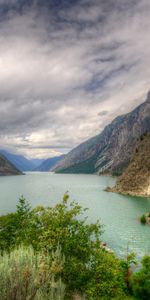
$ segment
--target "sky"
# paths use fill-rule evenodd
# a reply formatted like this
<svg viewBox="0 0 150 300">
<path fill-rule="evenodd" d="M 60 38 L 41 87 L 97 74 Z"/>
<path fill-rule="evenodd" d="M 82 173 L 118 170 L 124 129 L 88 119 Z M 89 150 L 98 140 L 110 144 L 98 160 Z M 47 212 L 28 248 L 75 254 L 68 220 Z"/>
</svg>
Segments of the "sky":
<svg viewBox="0 0 150 300">
<path fill-rule="evenodd" d="M 20 153 L 30 158 L 45 158 L 65 153 L 87 139 L 101 132 L 105 126 L 117 116 L 128 112 L 145 100 L 147 93 L 150 87 L 150 0 L 0 0 L 0 148 L 6 149 L 15 153 Z"/>
</svg>

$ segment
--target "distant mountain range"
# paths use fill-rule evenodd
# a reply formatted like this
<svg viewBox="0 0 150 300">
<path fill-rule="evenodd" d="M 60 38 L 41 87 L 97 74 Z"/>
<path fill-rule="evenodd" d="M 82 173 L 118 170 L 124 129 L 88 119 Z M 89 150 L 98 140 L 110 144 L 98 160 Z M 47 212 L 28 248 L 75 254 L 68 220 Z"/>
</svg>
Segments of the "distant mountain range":
<svg viewBox="0 0 150 300">
<path fill-rule="evenodd" d="M 113 120 L 112 123 L 105 127 L 103 131 L 98 135 L 81 144 L 68 153 L 53 169 L 56 173 L 103 173 L 107 172 L 113 174 L 120 175 L 128 165 L 136 144 L 139 137 L 146 132 L 150 132 L 150 93 L 149 91 L 146 101 L 129 113 L 118 117 Z"/>
<path fill-rule="evenodd" d="M 5 158 L 6 159 L 20 171 L 22 172 L 33 171 L 39 171 L 43 172 L 50 171 L 51 168 L 59 161 L 64 158 L 64 155 L 50 158 L 46 159 L 32 159 L 30 160 L 21 155 L 14 154 L 2 149 L 0 149 L 0 155 L 4 156 Z"/>
<path fill-rule="evenodd" d="M 50 171 L 52 167 L 54 167 L 56 164 L 57 163 L 64 158 L 64 155 L 60 155 L 62 156 L 52 157 L 47 159 L 42 162 L 41 165 L 40 165 L 34 169 L 34 171 L 38 171 L 43 172 Z"/>
<path fill-rule="evenodd" d="M 112 123 L 105 127 L 103 131 L 98 135 L 81 144 L 66 155 L 63 155 L 46 159 L 32 159 L 30 160 L 21 155 L 13 154 L 5 150 L 0 150 L 1 158 L 9 161 L 19 172 L 34 171 L 54 171 L 58 173 L 108 173 L 116 175 L 120 175 L 126 168 L 128 166 L 138 138 L 145 133 L 150 131 L 150 93 L 149 91 L 146 101 L 129 113 L 118 117 L 113 120 Z"/>
<path fill-rule="evenodd" d="M 9 161 L 2 155 L 0 153 L 0 176 L 15 175 L 20 175 L 23 173 L 21 172 Z"/>
<path fill-rule="evenodd" d="M 33 163 L 34 164 L 34 168 L 39 166 L 46 160 L 44 159 L 40 159 L 36 158 L 38 159 L 34 158 L 36 159 L 30 159 L 29 161 Z"/>
<path fill-rule="evenodd" d="M 28 159 L 21 155 L 13 154 L 5 150 L 0 150 L 0 154 L 4 155 L 16 168 L 23 172 L 28 171 L 32 171 L 36 166 L 32 160 L 28 160 Z"/>
</svg>

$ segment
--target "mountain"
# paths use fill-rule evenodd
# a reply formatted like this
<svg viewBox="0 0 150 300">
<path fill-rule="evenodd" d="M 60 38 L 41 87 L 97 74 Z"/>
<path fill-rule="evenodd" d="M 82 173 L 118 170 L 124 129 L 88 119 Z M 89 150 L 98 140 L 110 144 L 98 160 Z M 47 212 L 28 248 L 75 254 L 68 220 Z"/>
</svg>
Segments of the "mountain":
<svg viewBox="0 0 150 300">
<path fill-rule="evenodd" d="M 10 162 L 2 155 L 0 153 L 0 176 L 15 175 L 20 175 L 23 173 L 21 172 Z"/>
<path fill-rule="evenodd" d="M 122 175 L 118 179 L 115 187 L 106 189 L 109 191 L 116 192 L 124 194 L 140 196 L 150 196 L 150 134 L 146 134 L 148 135 L 143 135 L 138 142 L 133 156 L 131 160 L 129 165 Z"/>
<path fill-rule="evenodd" d="M 27 159 L 23 156 L 21 155 L 13 154 L 5 150 L 0 150 L 0 154 L 4 155 L 15 167 L 21 171 L 31 171 L 35 168 L 35 164 L 31 161 Z"/>
<path fill-rule="evenodd" d="M 34 171 L 39 171 L 43 172 L 50 171 L 52 167 L 54 167 L 56 164 L 57 163 L 64 158 L 64 155 L 62 155 L 60 156 L 54 157 L 46 159 L 43 163 L 34 169 Z"/>
<path fill-rule="evenodd" d="M 33 163 L 34 167 L 34 168 L 40 166 L 45 160 L 46 159 L 41 159 L 36 158 L 28 160 L 32 163 Z"/>
<path fill-rule="evenodd" d="M 94 173 L 96 172 L 101 173 L 108 172 L 112 174 L 120 175 L 123 171 L 128 165 L 135 146 L 138 138 L 144 133 L 150 131 L 150 93 L 149 91 L 146 101 L 129 113 L 118 117 L 113 120 L 112 123 L 105 127 L 103 131 L 98 135 L 81 144 L 68 153 L 62 161 L 60 161 L 54 169 L 55 172 L 60 173 Z"/>
</svg>

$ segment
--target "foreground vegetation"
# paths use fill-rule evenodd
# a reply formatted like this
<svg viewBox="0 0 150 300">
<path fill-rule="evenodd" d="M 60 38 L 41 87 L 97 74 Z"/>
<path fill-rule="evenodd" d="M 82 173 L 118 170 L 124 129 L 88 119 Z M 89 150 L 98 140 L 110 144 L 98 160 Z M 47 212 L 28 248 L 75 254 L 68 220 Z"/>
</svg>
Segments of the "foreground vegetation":
<svg viewBox="0 0 150 300">
<path fill-rule="evenodd" d="M 84 218 L 85 210 L 80 207 L 77 203 L 70 202 L 68 194 L 65 194 L 63 201 L 52 208 L 50 207 L 45 208 L 41 206 L 32 209 L 23 197 L 19 201 L 16 212 L 0 217 L 0 248 L 1 252 L 0 265 L 0 299 L 7 300 L 42 300 L 85 299 L 89 300 L 130 299 L 150 299 L 150 257 L 143 258 L 143 267 L 137 272 L 132 275 L 132 267 L 135 263 L 135 255 L 132 253 L 127 255 L 126 259 L 122 260 L 118 258 L 112 253 L 108 253 L 101 245 L 102 226 L 98 222 L 94 224 L 88 224 Z"/>
<path fill-rule="evenodd" d="M 145 213 L 147 214 L 143 214 L 140 219 L 140 220 L 142 224 L 146 224 L 150 225 L 150 213 Z"/>
</svg>

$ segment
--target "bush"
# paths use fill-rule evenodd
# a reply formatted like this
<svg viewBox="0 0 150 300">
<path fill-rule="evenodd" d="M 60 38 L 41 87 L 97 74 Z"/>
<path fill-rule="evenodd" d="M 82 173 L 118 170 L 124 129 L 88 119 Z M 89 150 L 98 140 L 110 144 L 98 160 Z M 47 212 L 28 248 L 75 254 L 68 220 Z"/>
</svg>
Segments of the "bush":
<svg viewBox="0 0 150 300">
<path fill-rule="evenodd" d="M 142 224 L 146 224 L 146 216 L 144 215 L 142 215 L 140 219 L 140 220 Z"/>
<path fill-rule="evenodd" d="M 95 256 L 91 267 L 91 279 L 87 287 L 86 293 L 87 297 L 88 300 L 97 300 L 101 299 L 105 300 L 114 299 L 126 299 L 127 288 L 124 280 L 124 276 L 122 268 L 120 262 L 120 260 L 115 257 L 114 254 L 108 253 L 104 250 L 100 250 Z"/>
<path fill-rule="evenodd" d="M 142 261 L 142 264 L 143 266 L 141 270 L 133 274 L 131 279 L 131 283 L 134 296 L 138 298 L 139 299 L 147 300 L 150 299 L 150 256 L 145 256 Z"/>
<path fill-rule="evenodd" d="M 4 251 L 8 250 L 16 245 L 16 214 L 14 213 L 12 213 L 5 216 L 1 216 L 0 219 L 0 252 L 2 253 Z"/>
<path fill-rule="evenodd" d="M 99 222 L 92 224 L 88 224 L 86 217 L 81 217 L 86 211 L 75 202 L 70 202 L 68 194 L 65 194 L 62 202 L 53 207 L 38 207 L 33 210 L 23 197 L 18 202 L 16 213 L 0 217 L 0 244 L 2 255 L 0 265 L 0 282 L 1 290 L 0 299 L 7 300 L 19 300 L 26 299 L 30 300 L 34 299 L 38 300 L 59 299 L 72 299 L 72 294 L 78 294 L 83 295 L 89 300 L 93 300 L 126 299 L 126 294 L 128 294 L 128 283 L 130 276 L 130 264 L 135 258 L 131 255 L 125 263 L 101 247 L 101 239 L 102 227 Z"/>
<path fill-rule="evenodd" d="M 32 246 L 34 250 L 40 253 L 45 252 L 51 254 L 57 250 L 58 245 L 60 245 L 62 253 L 66 259 L 64 263 L 62 278 L 66 286 L 67 295 L 72 294 L 75 290 L 83 291 L 89 280 L 90 275 L 90 271 L 89 267 L 91 258 L 93 254 L 100 246 L 101 225 L 98 222 L 94 224 L 88 224 L 85 217 L 81 218 L 81 215 L 85 213 L 84 209 L 76 203 L 70 202 L 68 194 L 65 194 L 62 202 L 53 207 L 38 207 L 32 210 L 26 201 L 23 197 L 19 200 L 16 213 L 13 214 L 13 220 L 7 215 L 0 218 L 0 241 L 1 251 L 7 251 L 11 252 L 14 248 L 22 244 L 26 246 Z M 12 228 L 11 234 L 13 238 L 9 237 L 9 228 Z"/>
<path fill-rule="evenodd" d="M 60 249 L 58 248 L 56 253 L 52 257 L 48 255 L 40 253 L 41 254 L 35 254 L 32 247 L 24 248 L 26 247 L 19 247 L 19 249 L 13 250 L 10 255 L 6 253 L 2 256 L 0 258 L 0 299 L 7 300 L 17 300 L 26 299 L 31 300 L 35 299 L 38 300 L 53 299 L 64 299 L 64 285 L 61 280 L 61 276 L 60 275 L 62 271 L 63 261 L 62 261 Z"/>
<path fill-rule="evenodd" d="M 8 214 L 3 216 L 0 216 L 0 249 L 1 253 L 6 250 L 9 251 L 16 247 L 16 246 L 21 244 L 23 243 L 28 245 L 32 244 L 32 237 L 33 239 L 32 233 L 36 231 L 35 230 L 33 231 L 34 226 L 33 225 L 35 222 L 33 216 L 33 212 L 29 204 L 24 198 L 23 195 L 19 200 L 18 204 L 17 205 L 17 209 L 15 213 Z"/>
</svg>

